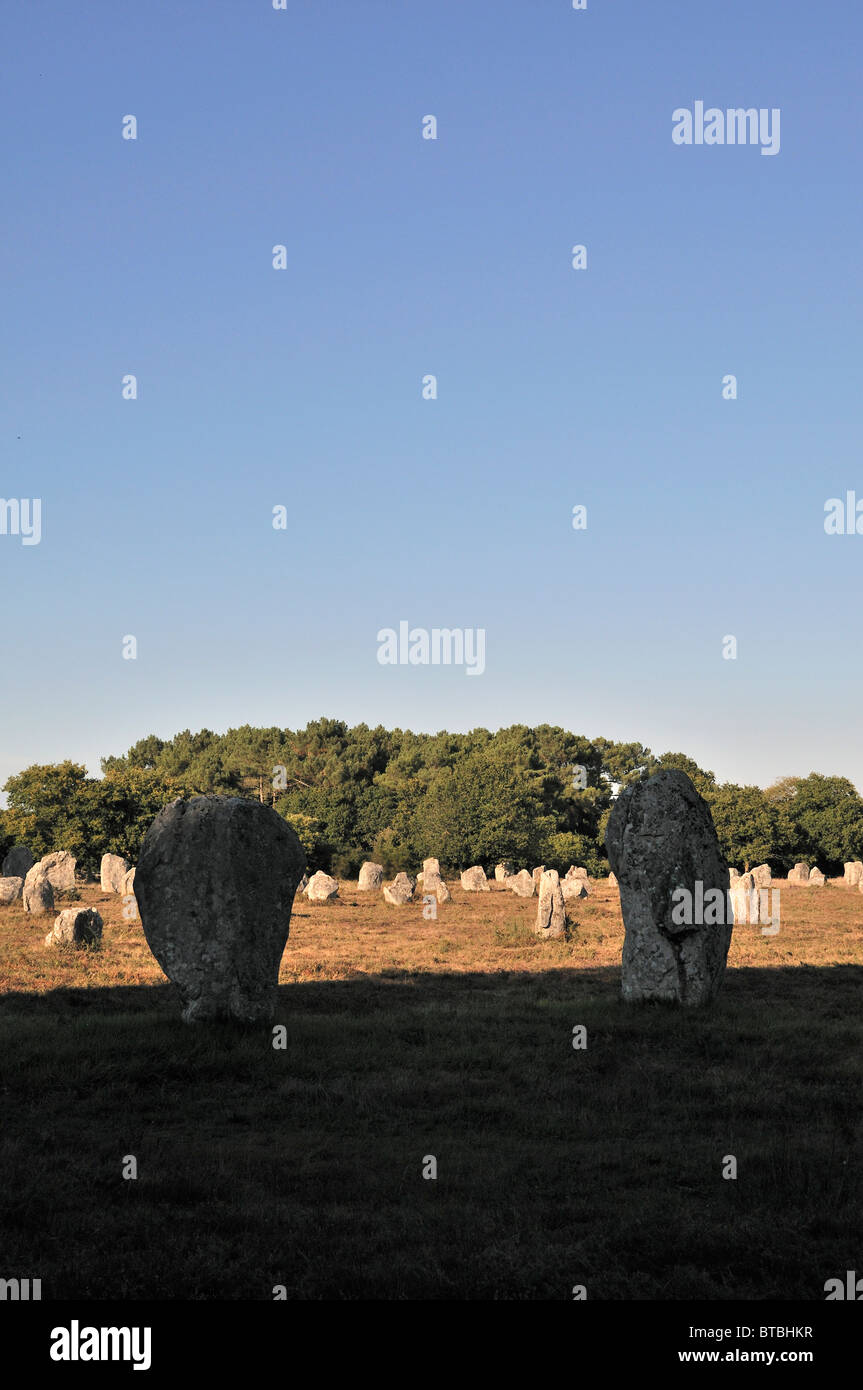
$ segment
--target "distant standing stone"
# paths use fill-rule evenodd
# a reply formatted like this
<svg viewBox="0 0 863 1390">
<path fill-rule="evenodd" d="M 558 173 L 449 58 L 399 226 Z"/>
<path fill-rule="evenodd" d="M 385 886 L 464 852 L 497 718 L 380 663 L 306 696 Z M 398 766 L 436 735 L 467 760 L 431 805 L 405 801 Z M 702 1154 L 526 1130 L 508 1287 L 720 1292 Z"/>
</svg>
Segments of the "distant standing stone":
<svg viewBox="0 0 863 1390">
<path fill-rule="evenodd" d="M 438 858 L 429 858 L 423 861 L 423 870 L 418 876 L 418 881 L 422 886 L 424 895 L 431 894 L 437 894 L 439 886 L 443 884 Z"/>
<path fill-rule="evenodd" d="M 848 886 L 855 887 L 859 885 L 863 876 L 863 862 L 859 861 L 852 861 L 844 863 L 844 883 Z"/>
<path fill-rule="evenodd" d="M 101 859 L 100 872 L 100 885 L 102 890 L 121 894 L 124 890 L 124 882 L 130 866 L 124 858 L 113 854 L 104 854 Z"/>
<path fill-rule="evenodd" d="M 91 945 L 101 940 L 103 925 L 102 917 L 95 908 L 69 908 L 60 913 L 55 922 L 52 930 L 45 938 L 45 945 Z"/>
<path fill-rule="evenodd" d="M 380 891 L 383 881 L 383 866 L 366 860 L 362 865 L 359 874 L 358 891 Z"/>
<path fill-rule="evenodd" d="M 505 882 L 508 877 L 512 876 L 514 872 L 513 867 L 508 861 L 501 861 L 495 866 L 494 873 L 495 881 L 501 882 Z"/>
<path fill-rule="evenodd" d="M 541 865 L 534 868 L 532 874 L 535 887 L 538 890 L 542 875 L 545 871 L 545 865 Z"/>
<path fill-rule="evenodd" d="M 2 877 L 17 877 L 23 880 L 35 862 L 34 857 L 28 847 L 22 844 L 15 844 L 7 853 L 2 864 Z"/>
<path fill-rule="evenodd" d="M 810 872 L 808 882 L 810 886 L 824 886 L 825 882 L 825 874 L 814 865 Z"/>
<path fill-rule="evenodd" d="M 122 889 L 123 896 L 134 895 L 134 882 L 137 870 L 133 867 L 129 869 L 124 877 Z"/>
<path fill-rule="evenodd" d="M 809 880 L 809 866 L 805 862 L 800 861 L 788 872 L 788 883 L 807 884 Z"/>
<path fill-rule="evenodd" d="M 17 876 L 2 876 L 0 880 L 0 906 L 10 906 L 21 898 L 24 884 L 24 878 Z"/>
<path fill-rule="evenodd" d="M 507 877 L 504 882 L 507 889 L 522 897 L 533 897 L 535 892 L 535 886 L 532 874 L 528 870 L 524 869 L 517 874 Z"/>
<path fill-rule="evenodd" d="M 558 871 L 552 869 L 544 871 L 540 880 L 538 905 L 535 932 L 544 938 L 560 938 L 564 936 L 566 923 L 564 901 Z"/>
<path fill-rule="evenodd" d="M 463 890 L 471 892 L 491 892 L 490 887 L 484 869 L 480 866 L 472 866 L 461 873 L 461 885 Z"/>
<path fill-rule="evenodd" d="M 404 905 L 412 900 L 417 881 L 404 872 L 399 872 L 389 886 L 384 886 L 383 893 L 385 901 L 393 905 Z"/>
<path fill-rule="evenodd" d="M 619 879 L 625 931 L 622 964 L 622 994 L 625 1001 L 660 1000 L 694 1006 L 710 1002 L 721 984 L 733 927 L 727 920 L 729 877 L 709 809 L 684 772 L 665 768 L 645 781 L 626 786 L 614 803 L 605 836 L 610 863 Z M 680 899 L 673 896 L 678 888 L 688 891 L 692 908 L 689 921 L 681 920 Z M 700 885 L 701 894 L 714 910 L 697 914 L 694 906 Z M 697 922 L 697 916 L 709 917 L 709 923 Z"/>
<path fill-rule="evenodd" d="M 45 856 L 39 861 L 39 866 L 46 874 L 55 892 L 71 891 L 75 889 L 76 858 L 66 851 L 59 851 Z"/>
<path fill-rule="evenodd" d="M 618 880 L 616 875 L 614 872 L 610 872 L 608 876 L 607 881 L 610 885 L 614 887 L 618 887 Z"/>
<path fill-rule="evenodd" d="M 289 934 L 292 900 L 304 868 L 305 856 L 295 831 L 277 812 L 257 801 L 213 795 L 172 802 L 157 815 L 142 844 L 135 881 L 135 894 L 147 942 L 168 977 L 178 986 L 183 1001 L 185 1022 L 228 1018 L 245 1023 L 266 1022 L 273 1017 L 280 960 Z"/>
<path fill-rule="evenodd" d="M 561 889 L 564 900 L 568 900 L 572 898 L 586 898 L 590 892 L 590 888 L 586 880 L 579 878 L 565 878 L 561 883 Z"/>
<path fill-rule="evenodd" d="M 304 890 L 305 895 L 310 902 L 325 902 L 337 896 L 339 892 L 339 885 L 336 879 L 319 870 L 309 880 Z"/>
<path fill-rule="evenodd" d="M 771 868 L 767 863 L 754 867 L 751 872 L 755 887 L 758 888 L 770 887 L 772 880 Z"/>
<path fill-rule="evenodd" d="M 54 910 L 54 893 L 50 880 L 40 864 L 35 864 L 28 873 L 23 884 L 22 895 L 24 910 L 34 915 L 40 915 Z"/>
</svg>

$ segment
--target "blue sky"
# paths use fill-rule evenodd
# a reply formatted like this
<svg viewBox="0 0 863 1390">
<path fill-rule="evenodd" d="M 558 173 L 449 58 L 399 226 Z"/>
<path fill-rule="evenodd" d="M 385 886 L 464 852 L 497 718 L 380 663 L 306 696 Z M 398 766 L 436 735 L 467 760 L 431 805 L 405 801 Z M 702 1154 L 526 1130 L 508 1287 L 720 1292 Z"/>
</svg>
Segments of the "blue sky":
<svg viewBox="0 0 863 1390">
<path fill-rule="evenodd" d="M 0 692 L 0 781 L 30 763 L 122 752 L 141 735 L 246 723 L 295 727 L 321 715 L 429 730 L 544 722 L 690 754 L 724 780 L 761 783 L 810 770 L 849 775 L 862 791 L 860 602 L 863 536 L 826 536 L 824 502 L 863 489 L 861 458 L 861 9 L 856 3 L 649 3 L 459 0 L 418 3 L 237 1 L 105 4 L 18 7 L 3 17 L 2 383 L 0 497 L 43 499 L 41 544 L 0 534 L 0 592 L 5 621 Z M 765 158 L 757 147 L 674 145 L 671 112 L 695 104 L 781 109 L 781 152 Z M 400 623 L 486 630 L 486 670 L 379 665 L 377 632 Z M 571 246 L 588 246 L 588 269 L 571 269 Z M 124 374 L 137 375 L 138 400 L 121 399 Z M 738 376 L 738 400 L 721 399 L 725 374 Z M 438 400 L 422 400 L 422 377 L 438 377 Z M 571 528 L 573 505 L 588 507 L 587 530 Z M 288 506 L 288 531 L 272 529 L 275 505 Z M 124 115 L 137 117 L 138 140 L 122 139 Z M 437 117 L 438 140 L 421 138 L 425 115 Z M 122 659 L 124 635 L 137 637 L 138 659 Z M 287 246 L 287 270 L 272 269 L 275 244 Z M 727 634 L 738 638 L 737 660 L 722 659 Z"/>
</svg>

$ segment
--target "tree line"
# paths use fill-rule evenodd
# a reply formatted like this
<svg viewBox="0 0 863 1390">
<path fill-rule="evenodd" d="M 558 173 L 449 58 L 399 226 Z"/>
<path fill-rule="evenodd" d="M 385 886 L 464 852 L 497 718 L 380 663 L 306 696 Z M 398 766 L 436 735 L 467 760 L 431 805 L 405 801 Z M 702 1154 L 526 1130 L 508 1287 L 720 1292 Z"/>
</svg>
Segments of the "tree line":
<svg viewBox="0 0 863 1390">
<path fill-rule="evenodd" d="M 177 797 L 209 793 L 254 798 L 271 805 L 294 826 L 306 850 L 310 871 L 322 868 L 342 878 L 355 877 L 363 859 L 379 861 L 388 873 L 417 869 L 426 856 L 438 856 L 445 873 L 507 859 L 518 867 L 584 865 L 593 877 L 608 873 L 603 834 L 617 789 L 663 768 L 682 768 L 709 803 L 723 852 L 738 869 L 767 861 L 778 875 L 802 858 L 831 874 L 841 873 L 843 861 L 863 857 L 863 801 L 848 778 L 816 774 L 781 778 L 766 789 L 721 782 L 683 753 L 652 754 L 644 745 L 584 737 L 550 725 L 425 735 L 322 718 L 299 730 L 245 726 L 222 733 L 183 731 L 168 740 L 149 734 L 123 754 L 101 759 L 102 777 L 92 777 L 74 761 L 28 767 L 5 782 L 8 805 L 0 814 L 0 855 L 15 842 L 25 842 L 36 856 L 64 848 L 77 856 L 80 871 L 95 877 L 103 852 L 118 853 L 135 863 L 144 834 L 160 808 Z"/>
</svg>

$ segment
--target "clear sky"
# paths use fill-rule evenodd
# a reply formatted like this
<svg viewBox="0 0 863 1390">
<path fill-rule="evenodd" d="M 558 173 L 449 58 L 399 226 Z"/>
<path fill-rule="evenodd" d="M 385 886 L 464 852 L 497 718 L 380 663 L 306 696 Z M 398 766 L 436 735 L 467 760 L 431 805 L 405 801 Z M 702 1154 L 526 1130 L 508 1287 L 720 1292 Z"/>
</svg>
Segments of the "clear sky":
<svg viewBox="0 0 863 1390">
<path fill-rule="evenodd" d="M 542 722 L 687 753 L 723 780 L 761 783 L 810 770 L 847 775 L 863 790 L 861 590 L 863 535 L 825 535 L 824 502 L 854 490 L 861 499 L 861 74 L 863 10 L 858 0 L 590 0 L 582 13 L 563 0 L 291 0 L 278 12 L 269 0 L 90 1 L 83 4 L 6 6 L 0 26 L 2 120 L 0 497 L 42 500 L 41 543 L 0 534 L 0 781 L 30 763 L 119 753 L 144 734 L 252 723 L 295 727 L 321 715 L 428 731 Z M 400 624 L 485 630 L 485 669 L 379 664 L 377 631 Z M 696 105 L 781 110 L 781 147 L 674 144 L 672 112 Z M 587 269 L 571 268 L 573 245 L 587 246 Z M 122 399 L 123 376 L 137 376 L 138 399 Z M 438 399 L 422 399 L 425 375 L 437 376 Z M 572 529 L 574 505 L 587 506 L 587 529 Z M 272 528 L 276 505 L 288 507 L 288 530 Z M 725 375 L 737 376 L 737 400 L 722 399 Z M 435 115 L 438 139 L 423 139 L 424 116 Z M 137 140 L 123 139 L 124 116 L 136 116 Z M 137 659 L 123 659 L 124 636 L 137 638 Z M 727 635 L 737 637 L 737 659 L 722 658 Z M 273 247 L 282 244 L 288 266 L 273 269 Z"/>
</svg>

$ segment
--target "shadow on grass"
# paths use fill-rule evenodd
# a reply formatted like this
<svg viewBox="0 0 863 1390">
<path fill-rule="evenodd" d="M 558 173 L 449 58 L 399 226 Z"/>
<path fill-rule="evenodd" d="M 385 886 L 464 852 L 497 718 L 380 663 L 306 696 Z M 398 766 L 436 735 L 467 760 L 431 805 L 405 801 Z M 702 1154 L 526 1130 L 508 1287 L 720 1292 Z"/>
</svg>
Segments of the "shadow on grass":
<svg viewBox="0 0 863 1390">
<path fill-rule="evenodd" d="M 413 973 L 399 970 L 281 986 L 275 1018 L 286 1030 L 286 1048 L 274 1048 L 272 1030 L 183 1025 L 171 986 L 121 986 L 6 995 L 0 1009 L 4 1123 L 0 1144 L 0 1200 L 5 1270 L 43 1278 L 43 1298 L 269 1298 L 278 1284 L 293 1298 L 564 1298 L 581 1282 L 591 1298 L 823 1298 L 823 1281 L 859 1265 L 863 1155 L 859 1102 L 863 1049 L 862 966 L 732 969 L 714 1006 L 698 1011 L 620 1003 L 618 968 L 559 968 L 543 972 Z M 138 1163 L 137 1179 L 123 1180 L 123 1163 L 130 1154 Z M 728 1155 L 737 1159 L 737 1179 L 722 1179 Z M 586 1028 L 586 1048 L 573 1048 L 575 1026 Z M 422 1177 L 430 1155 L 438 1162 L 436 1179 Z"/>
</svg>

